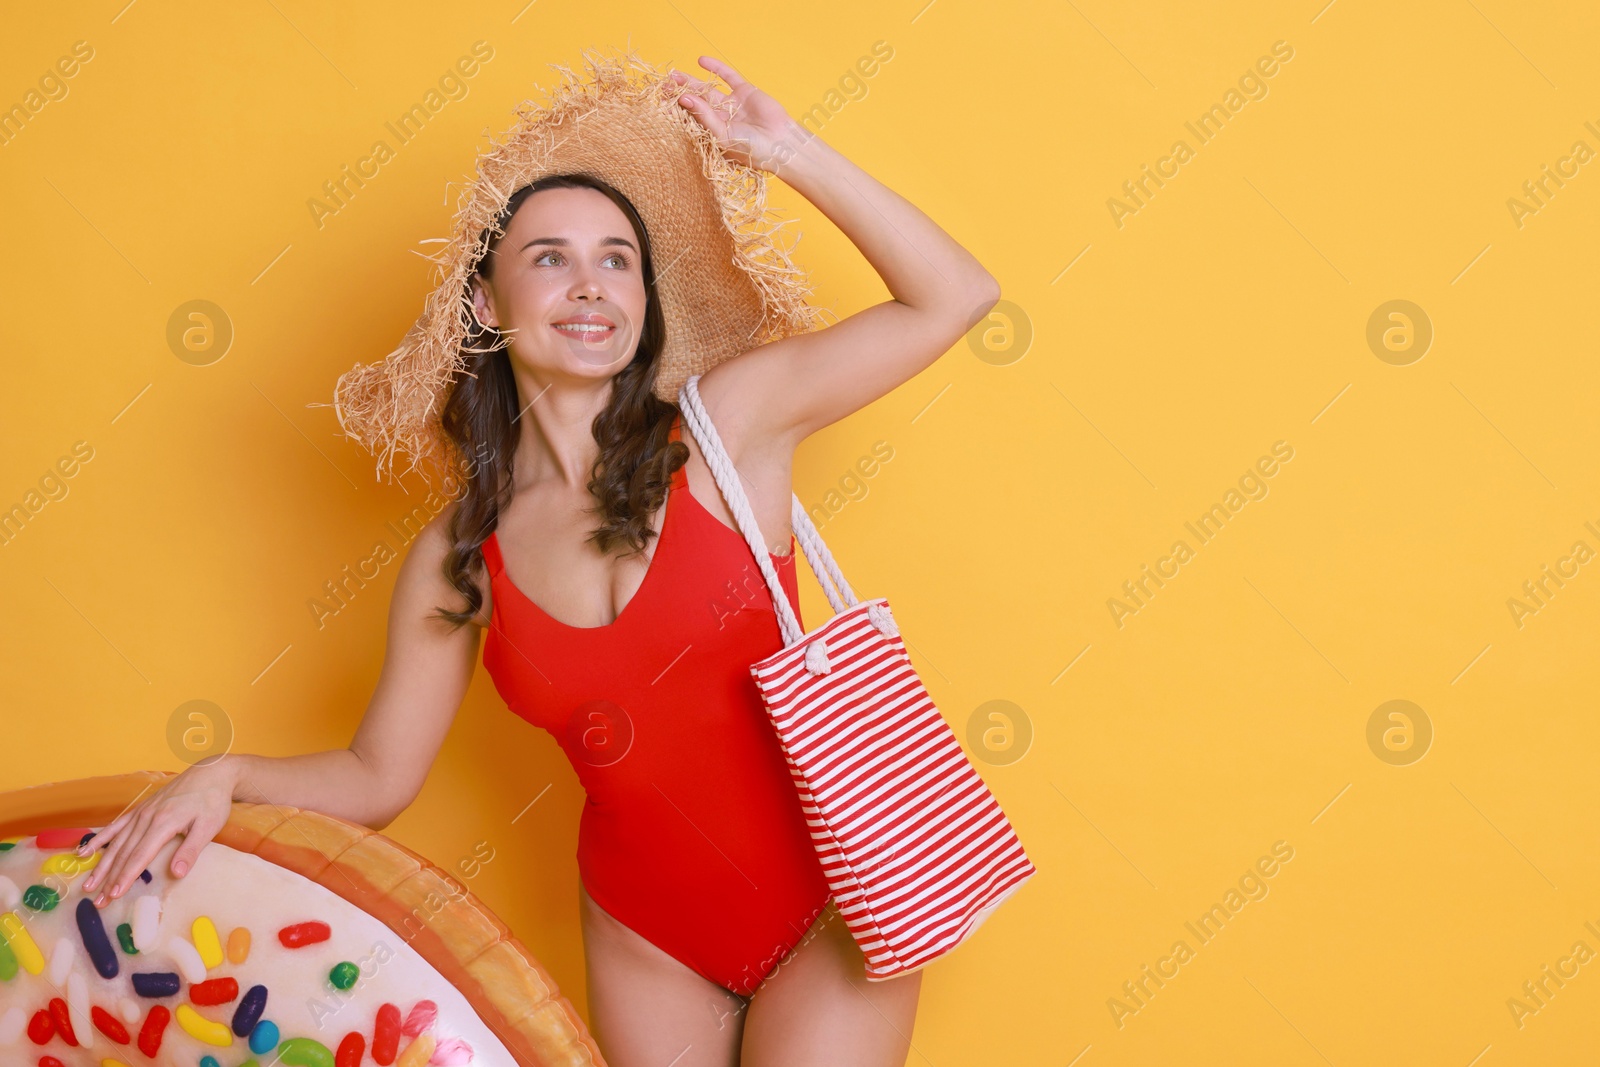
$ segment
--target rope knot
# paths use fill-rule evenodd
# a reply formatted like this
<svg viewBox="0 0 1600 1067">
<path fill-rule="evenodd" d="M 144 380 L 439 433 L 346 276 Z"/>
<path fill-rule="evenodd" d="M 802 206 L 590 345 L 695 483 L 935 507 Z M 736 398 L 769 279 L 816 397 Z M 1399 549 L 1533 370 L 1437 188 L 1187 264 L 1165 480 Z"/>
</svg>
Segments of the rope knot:
<svg viewBox="0 0 1600 1067">
<path fill-rule="evenodd" d="M 805 659 L 805 665 L 808 671 L 814 675 L 826 674 L 832 669 L 828 657 L 825 639 L 819 637 L 810 642 L 807 648 Z"/>
<path fill-rule="evenodd" d="M 887 637 L 895 637 L 899 635 L 899 630 L 887 606 L 874 603 L 868 606 L 868 616 L 873 625 L 883 634 Z"/>
</svg>

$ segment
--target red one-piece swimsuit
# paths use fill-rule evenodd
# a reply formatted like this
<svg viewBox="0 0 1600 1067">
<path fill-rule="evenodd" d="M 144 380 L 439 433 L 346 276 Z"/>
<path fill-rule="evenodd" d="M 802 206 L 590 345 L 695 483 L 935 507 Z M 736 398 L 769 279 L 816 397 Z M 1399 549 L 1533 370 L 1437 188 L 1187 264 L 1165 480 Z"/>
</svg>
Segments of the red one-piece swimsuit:
<svg viewBox="0 0 1600 1067">
<path fill-rule="evenodd" d="M 751 664 L 783 647 L 773 602 L 744 537 L 706 510 L 689 490 L 684 467 L 673 473 L 662 528 L 642 584 L 611 625 L 574 627 L 547 615 L 510 580 L 494 533 L 482 545 L 491 584 L 492 615 L 482 660 L 510 710 L 552 734 L 562 746 L 587 794 L 579 825 L 577 862 L 582 885 L 603 910 L 699 974 L 741 996 L 748 996 L 822 913 L 830 895 L 782 752 L 750 672 Z M 771 556 L 797 617 L 799 604 L 792 536 L 790 554 Z"/>
</svg>

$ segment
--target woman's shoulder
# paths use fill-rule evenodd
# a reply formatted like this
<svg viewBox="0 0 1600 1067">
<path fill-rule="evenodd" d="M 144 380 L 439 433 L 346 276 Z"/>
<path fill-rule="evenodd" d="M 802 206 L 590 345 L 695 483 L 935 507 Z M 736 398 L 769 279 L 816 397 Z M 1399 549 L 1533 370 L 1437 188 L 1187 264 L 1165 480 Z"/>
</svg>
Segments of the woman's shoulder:
<svg viewBox="0 0 1600 1067">
<path fill-rule="evenodd" d="M 436 607 L 456 611 L 467 610 L 466 599 L 447 576 L 445 569 L 454 542 L 451 525 L 461 501 L 452 501 L 425 524 L 409 545 L 396 582 L 394 597 L 397 604 L 403 602 L 426 603 L 430 612 Z M 476 566 L 467 572 L 466 577 L 477 586 L 481 596 L 480 609 L 471 621 L 473 625 L 487 626 L 492 608 L 492 592 L 488 566 Z"/>
</svg>

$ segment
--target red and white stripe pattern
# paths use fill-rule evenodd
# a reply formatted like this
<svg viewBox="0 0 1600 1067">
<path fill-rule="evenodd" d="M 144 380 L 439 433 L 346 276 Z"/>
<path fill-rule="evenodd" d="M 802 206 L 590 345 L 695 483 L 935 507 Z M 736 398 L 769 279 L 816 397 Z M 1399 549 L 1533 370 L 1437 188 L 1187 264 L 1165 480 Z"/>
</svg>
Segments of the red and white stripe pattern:
<svg viewBox="0 0 1600 1067">
<path fill-rule="evenodd" d="M 886 598 L 859 602 L 795 643 L 750 668 L 782 746 L 833 898 L 866 959 L 866 977 L 876 981 L 913 971 L 957 946 L 1036 871 L 992 794 L 977 774 L 913 668 L 900 636 L 884 634 L 868 615 L 871 604 L 889 611 Z M 807 668 L 807 650 L 818 640 L 824 641 L 829 669 L 820 675 Z"/>
</svg>

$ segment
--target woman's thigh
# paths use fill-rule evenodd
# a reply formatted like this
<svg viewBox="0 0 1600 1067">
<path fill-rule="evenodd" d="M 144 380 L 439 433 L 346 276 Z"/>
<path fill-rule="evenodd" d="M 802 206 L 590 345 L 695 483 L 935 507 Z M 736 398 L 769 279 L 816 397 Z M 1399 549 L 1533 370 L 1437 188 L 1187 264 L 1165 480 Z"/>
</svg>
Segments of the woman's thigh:
<svg viewBox="0 0 1600 1067">
<path fill-rule="evenodd" d="M 583 930 L 590 1029 L 609 1067 L 734 1067 L 738 1064 L 746 1001 L 689 968 L 605 912 L 588 895 L 580 883 L 580 916 Z"/>
<path fill-rule="evenodd" d="M 921 971 L 878 983 L 865 980 L 865 959 L 831 902 L 802 940 L 755 991 L 745 1012 L 742 1067 L 902 1067 L 909 1051 L 920 991 Z"/>
</svg>

